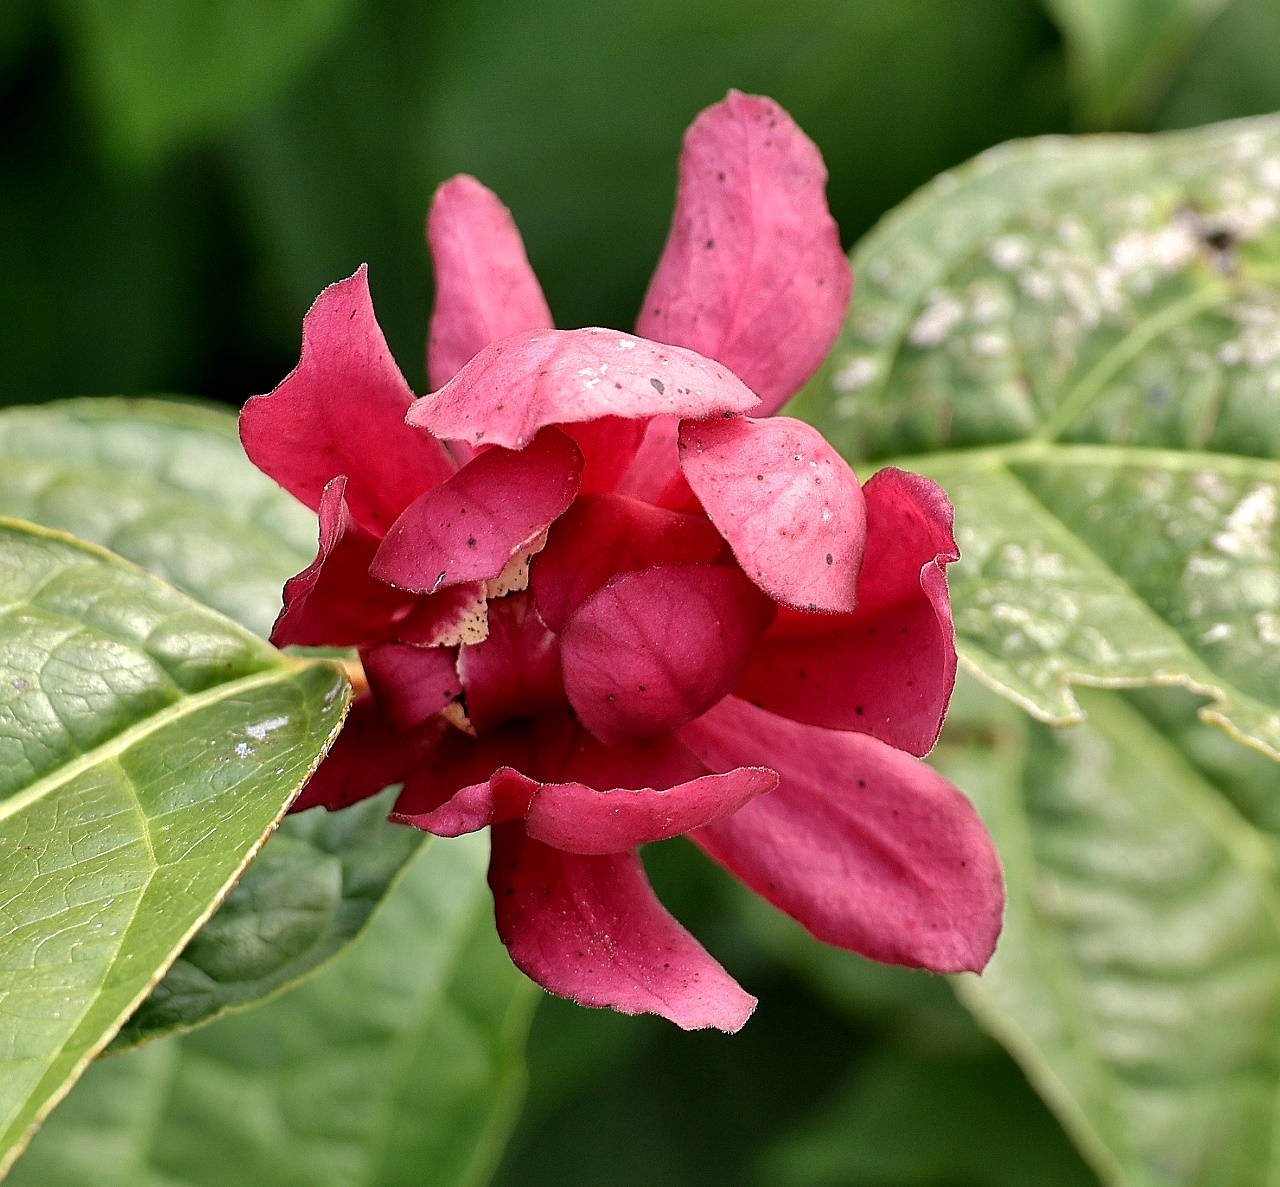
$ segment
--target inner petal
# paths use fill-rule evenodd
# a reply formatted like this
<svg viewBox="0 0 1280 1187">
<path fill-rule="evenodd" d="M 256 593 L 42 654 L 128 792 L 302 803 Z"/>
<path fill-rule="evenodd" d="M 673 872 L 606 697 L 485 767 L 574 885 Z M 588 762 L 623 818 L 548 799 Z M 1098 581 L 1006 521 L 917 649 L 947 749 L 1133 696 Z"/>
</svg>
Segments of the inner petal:
<svg viewBox="0 0 1280 1187">
<path fill-rule="evenodd" d="M 585 601 L 567 622 L 561 641 L 566 693 L 580 721 L 607 745 L 666 732 L 694 719 L 728 693 L 746 669 L 753 646 L 775 617 L 776 607 L 737 568 L 706 564 L 669 564 L 615 576 Z"/>
</svg>

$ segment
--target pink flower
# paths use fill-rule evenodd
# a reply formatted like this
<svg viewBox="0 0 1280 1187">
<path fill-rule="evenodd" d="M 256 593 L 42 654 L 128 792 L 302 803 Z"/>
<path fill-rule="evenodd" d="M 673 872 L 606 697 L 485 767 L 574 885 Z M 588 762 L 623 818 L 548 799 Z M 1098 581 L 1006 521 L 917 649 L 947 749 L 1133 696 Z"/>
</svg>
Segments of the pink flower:
<svg viewBox="0 0 1280 1187">
<path fill-rule="evenodd" d="M 415 402 L 376 325 L 364 270 L 324 291 L 305 319 L 301 363 L 272 393 L 245 405 L 240 433 L 253 462 L 320 514 L 318 558 L 287 585 L 274 642 L 359 647 L 370 689 L 297 806 L 341 807 L 403 780 L 393 818 L 445 837 L 492 826 L 491 882 L 499 931 L 517 965 L 547 989 L 585 1004 L 660 1014 L 687 1028 L 739 1029 L 756 1003 L 656 901 L 636 852 L 638 845 L 682 834 L 820 939 L 879 960 L 947 971 L 982 969 L 998 935 L 1004 896 L 997 855 L 967 799 L 918 759 L 934 745 L 953 686 L 956 661 L 944 566 L 957 558 L 949 501 L 928 479 L 886 468 L 861 487 L 849 467 L 811 426 L 772 414 L 811 376 L 837 336 L 852 281 L 824 195 L 826 173 L 817 149 L 773 101 L 733 93 L 697 118 L 685 140 L 673 228 L 633 336 L 607 329 L 556 330 L 509 213 L 478 181 L 458 176 L 439 189 L 426 227 L 439 281 L 427 356 L 433 394 Z"/>
</svg>

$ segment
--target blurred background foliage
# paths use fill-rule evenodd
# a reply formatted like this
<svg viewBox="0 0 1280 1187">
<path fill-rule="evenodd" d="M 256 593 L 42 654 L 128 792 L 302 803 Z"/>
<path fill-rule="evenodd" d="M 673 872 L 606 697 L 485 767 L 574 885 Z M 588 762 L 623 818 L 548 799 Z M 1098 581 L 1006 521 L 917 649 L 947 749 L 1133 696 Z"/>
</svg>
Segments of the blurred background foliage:
<svg viewBox="0 0 1280 1187">
<path fill-rule="evenodd" d="M 680 135 L 694 114 L 733 86 L 776 96 L 820 144 L 831 172 L 830 199 L 847 245 L 929 177 L 1007 138 L 1050 132 L 1180 127 L 1280 109 L 1280 5 L 1274 0 L 590 0 L 200 0 L 1 0 L 0 18 L 0 404 L 76 395 L 178 391 L 235 403 L 272 386 L 296 361 L 301 316 L 320 288 L 368 260 L 378 314 L 411 385 L 424 389 L 422 346 L 432 287 L 421 225 L 434 186 L 458 170 L 476 174 L 511 205 L 559 323 L 629 326 L 667 231 Z M 946 983 L 820 950 L 678 842 L 647 854 L 661 897 L 763 1001 L 754 1021 L 734 1039 L 545 1002 L 532 1023 L 529 1101 L 497 1178 L 501 1184 L 626 1183 L 1005 1187 L 1096 1182 L 1013 1062 L 957 1005 Z"/>
</svg>

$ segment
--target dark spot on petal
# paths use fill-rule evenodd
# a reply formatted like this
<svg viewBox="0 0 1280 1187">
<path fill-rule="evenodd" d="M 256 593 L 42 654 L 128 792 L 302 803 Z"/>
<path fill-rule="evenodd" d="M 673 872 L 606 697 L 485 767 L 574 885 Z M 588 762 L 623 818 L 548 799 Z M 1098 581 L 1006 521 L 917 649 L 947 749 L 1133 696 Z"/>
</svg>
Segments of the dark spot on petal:
<svg viewBox="0 0 1280 1187">
<path fill-rule="evenodd" d="M 857 784 L 859 788 L 864 788 L 868 785 L 865 779 L 858 779 Z"/>
<path fill-rule="evenodd" d="M 618 382 L 615 382 L 615 389 L 620 390 L 622 390 L 622 384 Z"/>
<path fill-rule="evenodd" d="M 809 603 L 807 609 L 811 612 L 816 612 L 817 608 L 815 603 Z"/>
<path fill-rule="evenodd" d="M 704 246 L 708 251 L 714 247 L 714 238 L 708 238 L 705 242 Z"/>
<path fill-rule="evenodd" d="M 651 386 L 660 394 L 665 394 L 665 385 L 657 378 L 653 376 L 650 380 Z"/>
<path fill-rule="evenodd" d="M 826 564 L 831 566 L 833 563 L 833 558 L 832 554 L 828 553 L 825 558 Z"/>
<path fill-rule="evenodd" d="M 717 180 L 722 182 L 726 179 L 726 175 L 724 171 L 719 171 L 717 174 Z"/>
<path fill-rule="evenodd" d="M 797 679 L 804 679 L 806 676 L 806 670 L 797 670 Z"/>
<path fill-rule="evenodd" d="M 858 716 L 862 716 L 864 713 L 864 708 L 861 706 L 855 706 L 855 714 Z"/>
<path fill-rule="evenodd" d="M 475 536 L 470 536 L 467 541 L 467 545 L 472 548 L 476 547 L 477 542 Z"/>
</svg>

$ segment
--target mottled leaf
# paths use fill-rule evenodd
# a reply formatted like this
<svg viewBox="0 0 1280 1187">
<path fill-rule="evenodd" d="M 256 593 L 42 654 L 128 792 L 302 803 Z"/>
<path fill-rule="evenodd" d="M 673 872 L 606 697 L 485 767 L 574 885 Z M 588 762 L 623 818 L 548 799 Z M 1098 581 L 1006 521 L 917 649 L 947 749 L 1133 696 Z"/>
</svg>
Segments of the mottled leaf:
<svg viewBox="0 0 1280 1187">
<path fill-rule="evenodd" d="M 1278 1167 L 1273 1125 L 1280 1089 L 1280 905 L 1275 848 L 1137 706 L 1114 692 L 1081 693 L 1090 720 L 1077 728 L 1051 730 L 970 683 L 958 701 L 933 761 L 974 798 L 1001 851 L 1010 890 L 1005 929 L 995 957 L 983 976 L 956 979 L 961 998 L 1013 1053 L 1106 1183 L 1122 1187 L 1255 1187 L 1273 1181 Z M 1243 762 L 1265 761 L 1218 734 Z"/>
<path fill-rule="evenodd" d="M 1280 756 L 1280 463 L 1280 227 L 1280 121 L 1270 117 L 1177 134 L 1036 141 L 1007 145 L 938 180 L 886 219 L 853 253 L 858 285 L 843 338 L 798 405 L 867 476 L 886 457 L 939 479 L 955 502 L 962 561 L 949 570 L 961 657 L 984 681 L 1044 720 L 1064 724 L 1082 718 L 1071 685 L 1181 684 L 1210 698 L 1204 714 L 1273 756 Z"/>
<path fill-rule="evenodd" d="M 14 1157 L 39 1123 L 210 914 L 305 781 L 338 730 L 348 696 L 346 681 L 334 666 L 290 660 L 231 622 L 109 553 L 54 532 L 6 519 L 0 527 L 0 904 L 0 1168 Z"/>
<path fill-rule="evenodd" d="M 23 1187 L 347 1187 L 354 1183 L 391 1187 L 474 1187 L 489 1180 L 524 1094 L 523 1040 L 537 992 L 512 966 L 493 929 L 491 900 L 485 880 L 487 843 L 477 836 L 427 845 L 360 939 L 318 976 L 260 1007 L 95 1065 L 17 1165 L 8 1182 Z"/>
</svg>

